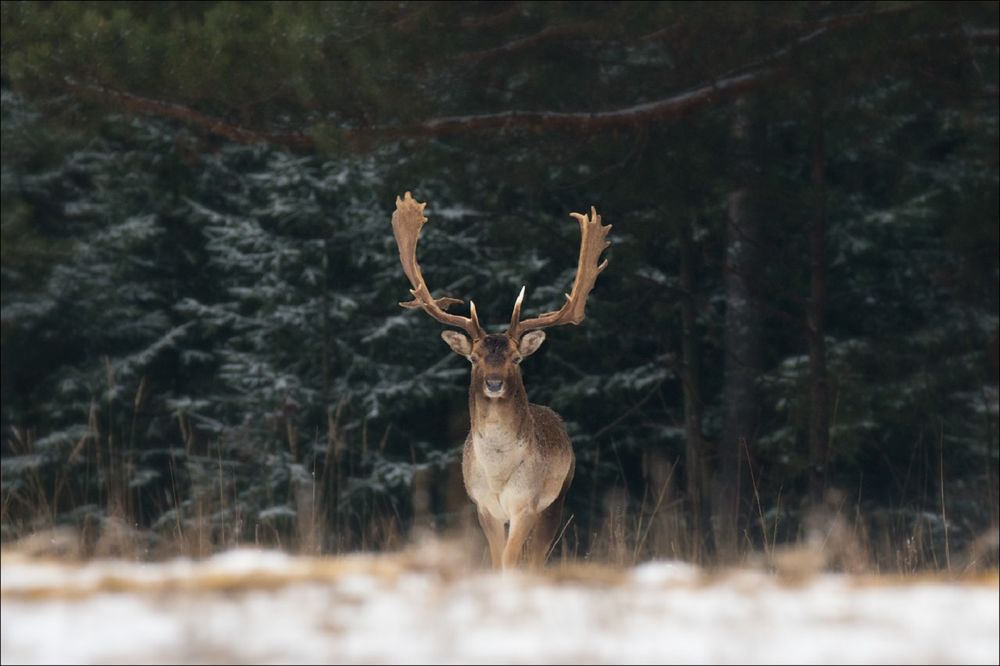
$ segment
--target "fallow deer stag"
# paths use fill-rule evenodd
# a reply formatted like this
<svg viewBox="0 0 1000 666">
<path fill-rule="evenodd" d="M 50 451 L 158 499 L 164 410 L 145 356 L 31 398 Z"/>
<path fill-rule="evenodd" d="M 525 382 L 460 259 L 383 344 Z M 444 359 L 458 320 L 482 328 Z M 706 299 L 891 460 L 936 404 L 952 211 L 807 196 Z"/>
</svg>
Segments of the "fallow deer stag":
<svg viewBox="0 0 1000 666">
<path fill-rule="evenodd" d="M 464 445 L 462 465 L 465 489 L 477 508 L 479 522 L 488 540 L 493 567 L 508 569 L 518 564 L 526 541 L 529 545 L 529 560 L 535 567 L 543 564 L 560 523 L 563 503 L 574 474 L 576 456 L 562 420 L 551 408 L 529 403 L 518 363 L 536 351 L 545 339 L 544 328 L 570 323 L 579 324 L 584 318 L 585 304 L 599 274 L 607 265 L 607 260 L 598 265 L 599 256 L 610 243 L 605 239 L 612 226 L 603 226 L 593 206 L 589 216 L 571 213 L 580 223 L 582 238 L 575 282 L 562 309 L 521 321 L 521 308 L 525 291 L 523 286 L 515 303 L 509 327 L 504 334 L 489 334 L 480 325 L 474 303 L 470 301 L 470 317 L 446 313 L 449 306 L 464 302 L 450 297 L 434 298 L 424 280 L 415 253 L 420 231 L 427 218 L 422 215 L 426 204 L 416 202 L 408 191 L 402 199 L 397 197 L 392 223 L 404 273 L 411 283 L 414 300 L 399 304 L 407 308 L 419 308 L 441 323 L 464 330 L 465 334 L 448 330 L 440 335 L 453 351 L 472 362 L 469 402 L 471 428 Z"/>
</svg>

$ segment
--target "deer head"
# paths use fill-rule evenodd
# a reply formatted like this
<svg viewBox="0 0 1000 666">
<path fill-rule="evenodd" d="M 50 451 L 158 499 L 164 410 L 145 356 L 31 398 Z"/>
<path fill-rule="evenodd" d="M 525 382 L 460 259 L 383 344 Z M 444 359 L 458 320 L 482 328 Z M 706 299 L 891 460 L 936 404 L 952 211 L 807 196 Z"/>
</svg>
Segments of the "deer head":
<svg viewBox="0 0 1000 666">
<path fill-rule="evenodd" d="M 484 396 L 490 399 L 501 399 L 524 391 L 519 366 L 522 359 L 535 352 L 544 340 L 546 334 L 542 331 L 533 331 L 526 334 L 518 341 L 506 334 L 487 334 L 477 340 L 468 338 L 464 334 L 453 331 L 442 331 L 441 336 L 453 351 L 469 360 L 472 365 L 472 386 L 481 391 Z"/>
<path fill-rule="evenodd" d="M 523 396 L 524 390 L 518 365 L 522 359 L 538 350 L 545 338 L 544 328 L 565 324 L 579 324 L 584 318 L 586 302 L 598 275 L 607 265 L 607 260 L 598 264 L 601 253 L 611 244 L 605 239 L 612 225 L 601 226 L 601 217 L 592 206 L 590 217 L 577 213 L 570 214 L 580 223 L 581 244 L 576 276 L 573 287 L 561 309 L 521 321 L 521 310 L 525 292 L 524 286 L 517 297 L 507 332 L 500 334 L 489 334 L 480 326 L 474 302 L 470 302 L 470 317 L 446 313 L 449 307 L 464 301 L 448 297 L 434 298 L 427 286 L 416 258 L 416 247 L 420 231 L 427 220 L 423 213 L 426 203 L 417 203 L 407 191 L 402 199 L 397 197 L 392 223 L 403 269 L 412 286 L 413 300 L 399 304 L 407 308 L 419 308 L 441 323 L 462 329 L 465 334 L 454 331 L 443 331 L 442 337 L 452 350 L 472 362 L 472 388 L 491 400 Z"/>
</svg>

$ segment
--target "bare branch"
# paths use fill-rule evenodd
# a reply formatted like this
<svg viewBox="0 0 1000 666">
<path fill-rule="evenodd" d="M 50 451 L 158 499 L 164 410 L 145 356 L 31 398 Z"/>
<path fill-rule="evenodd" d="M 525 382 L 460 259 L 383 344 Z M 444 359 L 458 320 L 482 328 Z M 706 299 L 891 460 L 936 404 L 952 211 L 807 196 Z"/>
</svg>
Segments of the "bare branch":
<svg viewBox="0 0 1000 666">
<path fill-rule="evenodd" d="M 547 26 L 535 34 L 509 42 L 497 47 L 460 55 L 455 59 L 467 64 L 480 64 L 521 51 L 536 47 L 547 42 L 563 38 L 591 34 L 606 26 L 606 21 L 586 21 L 585 22 L 567 23 Z"/>
<path fill-rule="evenodd" d="M 667 98 L 604 112 L 551 112 L 511 111 L 493 114 L 441 117 L 414 125 L 395 127 L 382 127 L 359 131 L 359 133 L 373 132 L 388 138 L 420 136 L 433 137 L 456 133 L 496 130 L 517 130 L 526 131 L 557 130 L 575 132 L 589 132 L 645 124 L 653 121 L 675 119 L 713 102 L 748 92 L 773 78 L 778 71 L 771 69 L 763 69 L 708 84 Z"/>
<path fill-rule="evenodd" d="M 237 143 L 248 144 L 267 142 L 295 148 L 305 148 L 312 147 L 314 143 L 312 137 L 299 133 L 264 133 L 238 126 L 179 104 L 149 98 L 117 90 L 95 83 L 82 83 L 68 77 L 64 80 L 71 90 L 91 96 L 97 96 L 118 104 L 130 111 L 179 120 Z"/>
<path fill-rule="evenodd" d="M 743 93 L 764 83 L 774 75 L 773 70 L 762 70 L 723 80 L 663 99 L 605 112 L 551 112 L 511 111 L 494 114 L 440 117 L 413 125 L 383 126 L 346 130 L 340 135 L 347 141 L 420 137 L 437 137 L 451 134 L 488 131 L 535 131 L 548 130 L 576 132 L 590 132 L 639 125 L 660 120 L 676 119 L 715 101 Z M 237 143 L 248 144 L 266 142 L 295 149 L 310 149 L 315 147 L 315 139 L 303 133 L 281 133 L 261 131 L 239 126 L 180 104 L 145 97 L 94 83 L 82 83 L 67 77 L 66 84 L 72 91 L 115 103 L 132 112 L 176 119 Z"/>
<path fill-rule="evenodd" d="M 979 29 L 970 27 L 965 30 L 965 34 L 971 42 L 992 45 L 996 46 L 1000 38 L 1000 30 L 994 29 Z"/>
<path fill-rule="evenodd" d="M 711 104 L 742 95 L 773 81 L 788 72 L 784 61 L 802 47 L 831 32 L 856 24 L 865 19 L 904 12 L 916 6 L 911 4 L 900 4 L 873 11 L 833 17 L 808 25 L 817 27 L 770 54 L 690 90 L 655 100 L 621 108 L 597 112 L 511 111 L 483 114 L 439 117 L 408 125 L 366 127 L 331 131 L 334 136 L 348 142 L 378 141 L 482 132 L 533 132 L 552 131 L 576 133 L 591 133 L 678 119 Z M 261 131 L 239 126 L 179 104 L 153 99 L 95 84 L 66 79 L 67 85 L 76 92 L 98 96 L 116 103 L 131 111 L 177 119 L 238 143 L 268 142 L 296 149 L 315 149 L 314 138 L 301 132 L 284 133 Z M 548 39 L 593 29 L 593 24 L 587 22 L 552 26 L 532 36 L 469 57 L 487 59 L 534 45 Z M 970 38 L 979 41 L 995 41 L 997 32 L 993 30 L 971 31 L 967 29 Z M 516 13 L 512 8 L 492 17 L 498 20 Z"/>
<path fill-rule="evenodd" d="M 506 9 L 498 13 L 480 17 L 466 17 L 461 20 L 461 26 L 468 29 L 495 28 L 505 24 L 520 14 L 521 8 L 519 2 L 510 2 Z"/>
<path fill-rule="evenodd" d="M 772 64 L 793 54 L 803 47 L 820 38 L 837 30 L 855 25 L 861 21 L 886 15 L 893 15 L 914 9 L 916 5 L 910 4 L 900 4 L 874 11 L 840 15 L 805 24 L 813 29 L 804 35 L 800 35 L 781 48 L 761 58 L 726 72 L 723 76 L 732 76 L 739 72 L 756 69 Z"/>
</svg>

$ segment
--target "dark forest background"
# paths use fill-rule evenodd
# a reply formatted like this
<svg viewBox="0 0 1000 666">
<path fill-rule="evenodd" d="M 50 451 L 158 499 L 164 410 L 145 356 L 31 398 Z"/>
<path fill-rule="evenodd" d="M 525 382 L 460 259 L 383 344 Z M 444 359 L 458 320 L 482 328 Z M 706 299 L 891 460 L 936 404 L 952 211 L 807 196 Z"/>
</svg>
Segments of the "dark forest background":
<svg viewBox="0 0 1000 666">
<path fill-rule="evenodd" d="M 431 318 L 397 307 L 408 295 L 389 223 L 396 195 L 409 190 L 429 207 L 419 255 L 435 294 L 475 300 L 484 322 L 502 326 L 523 283 L 528 315 L 558 307 L 575 271 L 579 227 L 567 214 L 594 206 L 613 227 L 609 267 L 599 278 L 582 325 L 551 330 L 545 347 L 523 366 L 530 399 L 554 407 L 567 422 L 579 461 L 558 553 L 625 564 L 656 556 L 720 562 L 793 544 L 825 543 L 831 566 L 908 570 L 965 563 L 998 526 L 998 3 L 945 2 L 634 3 L 630 2 L 2 3 L 2 537 L 6 543 L 56 527 L 73 528 L 87 553 L 154 556 L 179 550 L 200 554 L 245 541 L 322 552 L 399 547 L 420 527 L 446 532 L 472 520 L 458 465 L 467 422 L 467 364 L 446 349 Z"/>
</svg>

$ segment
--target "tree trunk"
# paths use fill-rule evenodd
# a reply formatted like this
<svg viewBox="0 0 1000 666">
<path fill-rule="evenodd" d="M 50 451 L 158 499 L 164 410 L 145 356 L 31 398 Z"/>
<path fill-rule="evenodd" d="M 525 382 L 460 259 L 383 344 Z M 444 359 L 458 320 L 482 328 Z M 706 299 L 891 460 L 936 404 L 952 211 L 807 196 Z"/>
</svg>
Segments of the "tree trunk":
<svg viewBox="0 0 1000 666">
<path fill-rule="evenodd" d="M 696 559 L 702 554 L 711 542 L 711 537 L 708 519 L 708 492 L 711 486 L 710 470 L 707 465 L 706 447 L 702 429 L 702 405 L 700 393 L 700 370 L 695 301 L 694 253 L 691 224 L 685 224 L 680 233 L 680 281 L 683 294 L 681 302 L 682 336 L 682 375 L 686 445 L 685 454 L 685 472 L 686 488 L 692 512 L 692 524 L 697 552 Z"/>
<path fill-rule="evenodd" d="M 824 313 L 826 304 L 827 279 L 825 258 L 826 250 L 826 189 L 824 128 L 821 103 L 817 101 L 813 122 L 811 178 L 814 201 L 813 219 L 809 231 L 810 295 L 806 309 L 806 334 L 808 345 L 810 376 L 810 412 L 809 435 L 810 461 L 810 494 L 813 502 L 821 501 L 825 492 L 829 454 L 829 387 L 827 374 Z"/>
<path fill-rule="evenodd" d="M 752 443 L 756 435 L 759 406 L 757 379 L 760 362 L 761 340 L 761 318 L 758 305 L 753 295 L 753 288 L 761 269 L 759 237 L 759 214 L 753 208 L 752 187 L 753 160 L 750 116 L 745 98 L 740 98 L 735 108 L 731 132 L 734 145 L 734 186 L 728 196 L 727 235 L 727 260 L 725 276 L 726 308 L 724 339 L 724 426 L 719 450 L 720 464 L 719 484 L 715 494 L 717 505 L 715 513 L 717 554 L 722 561 L 735 559 L 739 556 L 748 513 L 750 485 L 746 471 Z"/>
<path fill-rule="evenodd" d="M 323 399 L 322 403 L 325 410 L 329 410 L 331 394 L 330 316 L 329 286 L 331 281 L 330 270 L 330 239 L 323 239 L 323 273 L 321 299 L 322 316 L 321 329 L 322 340 L 321 353 L 321 366 Z"/>
</svg>

